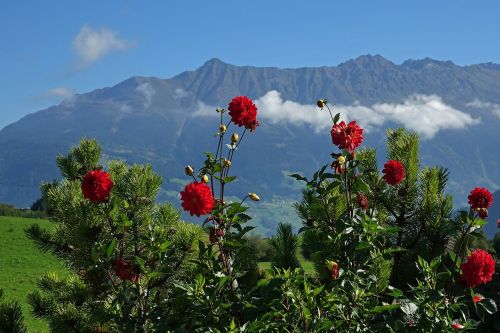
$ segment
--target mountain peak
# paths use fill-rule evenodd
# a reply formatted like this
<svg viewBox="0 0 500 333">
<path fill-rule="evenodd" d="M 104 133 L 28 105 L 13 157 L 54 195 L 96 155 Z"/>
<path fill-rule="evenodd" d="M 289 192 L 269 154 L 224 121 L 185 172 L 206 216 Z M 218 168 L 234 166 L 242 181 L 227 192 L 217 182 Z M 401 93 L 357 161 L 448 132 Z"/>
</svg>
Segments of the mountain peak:
<svg viewBox="0 0 500 333">
<path fill-rule="evenodd" d="M 366 55 L 362 55 L 354 59 L 349 60 L 339 65 L 339 67 L 347 65 L 348 66 L 354 66 L 364 68 L 372 68 L 379 67 L 394 66 L 394 63 L 389 60 L 378 54 L 375 55 L 367 54 Z"/>
<path fill-rule="evenodd" d="M 415 59 L 410 59 L 403 62 L 401 66 L 413 69 L 428 69 L 442 67 L 442 68 L 446 67 L 448 68 L 457 66 L 451 61 L 441 61 L 426 57 L 427 58 L 414 60 Z"/>
<path fill-rule="evenodd" d="M 210 59 L 204 63 L 201 67 L 209 67 L 222 66 L 229 65 L 218 58 L 212 58 Z"/>
</svg>

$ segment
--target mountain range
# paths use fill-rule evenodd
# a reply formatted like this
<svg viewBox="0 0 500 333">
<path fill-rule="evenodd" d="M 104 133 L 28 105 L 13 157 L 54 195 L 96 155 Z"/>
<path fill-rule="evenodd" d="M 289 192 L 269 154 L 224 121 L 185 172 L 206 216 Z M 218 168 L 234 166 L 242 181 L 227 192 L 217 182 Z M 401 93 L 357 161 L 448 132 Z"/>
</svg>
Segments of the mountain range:
<svg viewBox="0 0 500 333">
<path fill-rule="evenodd" d="M 365 129 L 365 145 L 377 148 L 380 164 L 385 160 L 385 130 L 390 127 L 406 127 L 421 134 L 421 165 L 445 165 L 451 172 L 447 191 L 454 196 L 454 202 L 459 207 L 466 205 L 468 191 L 477 186 L 488 187 L 492 192 L 500 188 L 500 65 L 491 63 L 460 66 L 448 61 L 439 61 L 431 59 L 411 60 L 396 64 L 378 55 L 365 55 L 338 65 L 295 69 L 268 67 L 236 66 L 212 58 L 196 70 L 186 71 L 168 79 L 152 77 L 132 77 L 114 86 L 75 95 L 54 106 L 28 115 L 0 130 L 0 201 L 18 206 L 28 206 L 39 197 L 39 182 L 60 178 L 55 163 L 55 156 L 65 153 L 83 137 L 95 138 L 103 145 L 104 163 L 111 159 L 123 159 L 130 163 L 150 163 L 165 179 L 159 199 L 179 204 L 178 193 L 188 180 L 183 173 L 185 165 L 199 166 L 204 157 L 202 152 L 215 150 L 217 128 L 216 107 L 226 107 L 231 98 L 238 95 L 246 95 L 255 100 L 259 110 L 260 125 L 254 133 L 247 134 L 235 158 L 234 172 L 241 176 L 228 193 L 240 198 L 250 191 L 259 193 L 263 201 L 253 206 L 259 232 L 266 235 L 273 232 L 279 221 L 298 223 L 291 204 L 300 198 L 301 185 L 287 176 L 295 171 L 308 175 L 329 161 L 329 153 L 334 151 L 329 132 L 331 121 L 325 110 L 321 111 L 314 105 L 317 99 L 324 98 L 348 120 L 357 120 Z M 491 216 L 491 224 L 500 217 Z"/>
</svg>

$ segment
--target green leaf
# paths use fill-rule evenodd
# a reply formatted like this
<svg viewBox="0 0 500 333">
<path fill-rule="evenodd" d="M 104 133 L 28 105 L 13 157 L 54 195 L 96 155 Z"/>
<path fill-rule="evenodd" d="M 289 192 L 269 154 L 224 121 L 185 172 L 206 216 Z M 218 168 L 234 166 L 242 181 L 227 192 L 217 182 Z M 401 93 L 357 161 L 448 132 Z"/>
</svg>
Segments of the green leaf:
<svg viewBox="0 0 500 333">
<path fill-rule="evenodd" d="M 400 305 L 398 304 L 386 304 L 388 305 L 378 306 L 376 306 L 372 309 L 369 311 L 375 313 L 380 313 L 386 311 L 392 310 L 400 308 Z"/>
<path fill-rule="evenodd" d="M 356 247 L 355 250 L 360 250 L 367 249 L 372 247 L 372 243 L 371 245 L 369 242 L 363 241 L 364 242 L 360 242 Z"/>
<path fill-rule="evenodd" d="M 313 292 L 313 296 L 316 296 L 322 292 L 324 288 L 324 285 L 319 286 L 321 287 L 316 288 Z"/>
<path fill-rule="evenodd" d="M 298 174 L 290 174 L 289 176 L 297 180 L 303 181 L 307 182 L 308 180 L 307 178 Z"/>
<path fill-rule="evenodd" d="M 477 304 L 485 310 L 488 314 L 492 314 L 497 312 L 498 310 L 495 301 L 489 298 L 486 298 L 477 303 Z"/>
<path fill-rule="evenodd" d="M 232 182 L 233 181 L 238 177 L 235 176 L 227 176 L 229 177 L 225 177 L 223 180 L 223 182 L 227 184 L 228 183 Z"/>
<path fill-rule="evenodd" d="M 400 307 L 403 312 L 407 315 L 412 315 L 418 310 L 418 306 L 415 304 L 411 302 L 404 302 L 403 304 L 402 302 Z"/>
<path fill-rule="evenodd" d="M 142 271 L 145 266 L 145 261 L 141 258 L 137 256 L 135 258 L 136 263 L 141 267 L 141 269 Z"/>
<path fill-rule="evenodd" d="M 340 113 L 337 113 L 334 117 L 333 121 L 335 125 L 336 123 L 337 125 L 338 120 L 339 122 L 340 117 Z"/>
<path fill-rule="evenodd" d="M 115 249 L 117 244 L 117 240 L 115 239 L 113 239 L 108 246 L 106 250 L 106 254 L 109 259 L 112 255 Z"/>
</svg>

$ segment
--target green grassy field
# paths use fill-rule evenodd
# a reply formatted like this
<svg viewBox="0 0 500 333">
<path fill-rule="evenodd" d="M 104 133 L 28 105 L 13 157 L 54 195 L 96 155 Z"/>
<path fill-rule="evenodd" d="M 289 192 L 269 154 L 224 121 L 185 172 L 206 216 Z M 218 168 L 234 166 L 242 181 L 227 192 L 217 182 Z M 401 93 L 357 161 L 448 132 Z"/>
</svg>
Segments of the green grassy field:
<svg viewBox="0 0 500 333">
<path fill-rule="evenodd" d="M 29 331 L 34 333 L 41 332 L 48 332 L 48 327 L 44 321 L 34 318 L 31 314 L 31 309 L 26 300 L 28 294 L 36 289 L 36 282 L 38 277 L 49 271 L 65 274 L 66 271 L 61 262 L 51 255 L 41 253 L 25 235 L 23 230 L 32 224 L 36 223 L 45 228 L 51 228 L 51 223 L 45 220 L 10 217 L 6 217 L 0 216 L 0 242 L 1 246 L 0 265 L 0 287 L 4 290 L 6 298 L 10 300 L 16 300 L 20 302 L 22 306 L 28 327 Z"/>
</svg>

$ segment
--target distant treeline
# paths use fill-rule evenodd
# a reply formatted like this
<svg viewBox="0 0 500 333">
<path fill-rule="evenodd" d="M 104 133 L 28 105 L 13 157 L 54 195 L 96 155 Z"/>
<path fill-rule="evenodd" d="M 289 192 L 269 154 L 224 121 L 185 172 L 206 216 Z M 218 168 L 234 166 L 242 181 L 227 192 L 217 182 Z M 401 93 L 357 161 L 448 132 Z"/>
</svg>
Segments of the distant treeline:
<svg viewBox="0 0 500 333">
<path fill-rule="evenodd" d="M 0 203 L 0 216 L 11 216 L 15 217 L 36 218 L 46 218 L 46 213 L 41 204 L 40 200 L 33 204 L 31 208 L 20 209 L 8 204 Z"/>
</svg>

